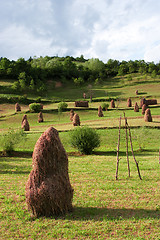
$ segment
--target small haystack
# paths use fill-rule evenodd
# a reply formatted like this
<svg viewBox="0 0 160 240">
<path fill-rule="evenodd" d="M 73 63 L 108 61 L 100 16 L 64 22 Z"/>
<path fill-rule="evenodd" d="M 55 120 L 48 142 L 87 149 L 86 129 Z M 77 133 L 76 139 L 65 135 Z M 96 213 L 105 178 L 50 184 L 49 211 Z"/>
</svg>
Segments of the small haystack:
<svg viewBox="0 0 160 240">
<path fill-rule="evenodd" d="M 24 119 L 22 123 L 21 128 L 25 130 L 23 131 L 29 131 L 30 129 L 29 123 L 27 119 Z"/>
<path fill-rule="evenodd" d="M 144 98 L 142 98 L 140 102 L 140 107 L 141 109 L 143 105 L 146 104 L 146 99 Z"/>
<path fill-rule="evenodd" d="M 21 122 L 22 124 L 25 119 L 27 120 L 27 115 L 25 115 L 27 114 L 23 115 L 22 122 Z"/>
<path fill-rule="evenodd" d="M 136 93 L 137 96 L 138 94 L 138 90 L 137 89 L 135 93 Z"/>
<path fill-rule="evenodd" d="M 111 101 L 111 108 L 115 108 L 115 103 L 113 99 Z"/>
<path fill-rule="evenodd" d="M 34 149 L 33 156 L 33 168 L 29 176 L 28 180 L 26 184 L 26 200 L 28 207 L 28 209 L 32 211 L 33 215 L 37 217 L 42 216 L 57 216 L 68 212 L 72 210 L 73 189 L 70 183 L 68 171 L 68 158 L 65 150 L 59 138 L 58 131 L 52 127 L 50 127 L 41 135 L 36 144 Z"/>
<path fill-rule="evenodd" d="M 74 111 L 72 108 L 70 111 L 70 121 L 73 121 Z"/>
<path fill-rule="evenodd" d="M 144 119 L 146 122 L 152 122 L 152 118 L 150 109 L 148 107 L 145 112 Z"/>
<path fill-rule="evenodd" d="M 134 112 L 139 112 L 139 107 L 136 101 L 134 107 Z"/>
<path fill-rule="evenodd" d="M 73 126 L 80 126 L 80 120 L 79 115 L 75 113 L 73 117 Z"/>
<path fill-rule="evenodd" d="M 131 98 L 128 98 L 127 103 L 127 107 L 132 107 L 132 103 Z"/>
<path fill-rule="evenodd" d="M 142 115 L 144 115 L 147 108 L 147 105 L 145 104 L 143 104 L 142 109 Z"/>
<path fill-rule="evenodd" d="M 38 122 L 40 123 L 44 121 L 43 119 L 43 115 L 42 112 L 39 112 L 38 117 Z"/>
<path fill-rule="evenodd" d="M 21 107 L 20 107 L 19 103 L 16 103 L 15 106 L 15 112 L 21 111 Z"/>
<path fill-rule="evenodd" d="M 98 108 L 98 115 L 99 117 L 103 117 L 103 113 L 102 108 L 100 105 Z"/>
<path fill-rule="evenodd" d="M 83 98 L 86 99 L 86 93 L 83 93 Z"/>
</svg>

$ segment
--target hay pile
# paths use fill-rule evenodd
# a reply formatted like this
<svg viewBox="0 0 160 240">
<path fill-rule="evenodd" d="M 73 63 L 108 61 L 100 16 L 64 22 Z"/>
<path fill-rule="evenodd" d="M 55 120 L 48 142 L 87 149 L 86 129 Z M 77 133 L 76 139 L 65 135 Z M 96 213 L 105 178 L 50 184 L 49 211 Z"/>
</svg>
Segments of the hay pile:
<svg viewBox="0 0 160 240">
<path fill-rule="evenodd" d="M 29 123 L 27 119 L 23 119 L 25 120 L 22 122 L 21 128 L 25 131 L 29 131 L 30 129 Z"/>
<path fill-rule="evenodd" d="M 150 109 L 148 107 L 145 112 L 144 119 L 146 122 L 152 122 L 152 118 Z"/>
<path fill-rule="evenodd" d="M 75 107 L 87 107 L 88 109 L 89 106 L 88 101 L 75 101 Z"/>
<path fill-rule="evenodd" d="M 137 89 L 135 93 L 136 93 L 137 96 L 138 94 L 138 90 Z"/>
<path fill-rule="evenodd" d="M 142 109 L 142 115 L 144 115 L 147 108 L 147 105 L 145 104 L 143 104 Z"/>
<path fill-rule="evenodd" d="M 38 140 L 35 146 L 33 154 L 33 168 L 29 176 L 26 186 L 25 192 L 28 209 L 32 211 L 33 215 L 37 217 L 42 216 L 57 216 L 68 212 L 72 210 L 73 189 L 70 183 L 68 171 L 68 158 L 65 150 L 60 140 L 57 130 L 51 127 L 44 132 Z"/>
<path fill-rule="evenodd" d="M 86 99 L 86 93 L 83 93 L 83 98 Z"/>
<path fill-rule="evenodd" d="M 27 115 L 24 115 L 22 119 L 21 128 L 25 130 L 23 131 L 29 131 L 30 129 L 29 123 L 27 119 Z"/>
<path fill-rule="evenodd" d="M 39 112 L 38 117 L 38 122 L 40 123 L 44 121 L 42 112 Z"/>
<path fill-rule="evenodd" d="M 113 99 L 111 101 L 111 108 L 115 108 L 115 103 Z"/>
<path fill-rule="evenodd" d="M 73 117 L 73 126 L 80 126 L 80 120 L 79 115 L 75 113 Z"/>
<path fill-rule="evenodd" d="M 98 115 L 99 117 L 103 117 L 103 113 L 102 108 L 100 105 L 98 108 Z"/>
<path fill-rule="evenodd" d="M 20 107 L 19 103 L 16 103 L 15 106 L 15 112 L 21 111 L 21 107 Z"/>
<path fill-rule="evenodd" d="M 128 98 L 127 103 L 127 107 L 132 107 L 132 103 L 131 98 Z"/>
<path fill-rule="evenodd" d="M 141 109 L 143 105 L 146 104 L 146 99 L 144 98 L 142 98 L 140 102 L 140 107 Z"/>
<path fill-rule="evenodd" d="M 134 112 L 139 112 L 139 107 L 136 101 L 134 107 Z"/>
<path fill-rule="evenodd" d="M 73 121 L 74 111 L 72 108 L 70 111 L 70 121 Z"/>
</svg>

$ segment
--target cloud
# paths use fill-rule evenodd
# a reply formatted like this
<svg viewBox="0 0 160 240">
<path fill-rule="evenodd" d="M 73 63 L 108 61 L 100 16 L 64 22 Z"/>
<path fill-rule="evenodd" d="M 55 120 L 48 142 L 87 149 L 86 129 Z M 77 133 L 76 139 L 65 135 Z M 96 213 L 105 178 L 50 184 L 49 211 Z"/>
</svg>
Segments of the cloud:
<svg viewBox="0 0 160 240">
<path fill-rule="evenodd" d="M 120 60 L 141 59 L 157 61 L 158 59 L 157 49 L 159 49 L 160 41 L 160 33 L 158 28 L 160 20 L 159 12 L 160 2 L 155 0 L 124 0 L 120 2 L 117 0 L 58 0 L 60 1 L 52 0 L 11 0 L 1 1 L 0 16 L 0 29 L 1 31 L 0 46 L 2 56 L 12 58 L 36 56 L 56 55 L 63 56 L 67 55 L 78 56 L 82 54 L 87 58 L 97 57 L 105 62 L 110 58 Z"/>
</svg>

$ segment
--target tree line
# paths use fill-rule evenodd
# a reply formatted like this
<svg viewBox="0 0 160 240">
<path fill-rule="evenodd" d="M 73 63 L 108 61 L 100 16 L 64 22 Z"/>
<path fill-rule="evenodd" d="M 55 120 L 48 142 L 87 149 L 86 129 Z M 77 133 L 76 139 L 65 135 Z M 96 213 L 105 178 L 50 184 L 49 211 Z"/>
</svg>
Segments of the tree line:
<svg viewBox="0 0 160 240">
<path fill-rule="evenodd" d="M 99 83 L 103 81 L 110 81 L 110 78 L 116 76 L 122 76 L 126 74 L 138 73 L 145 74 L 151 74 L 152 77 L 155 77 L 160 74 L 160 63 L 155 64 L 154 62 L 145 62 L 144 60 L 126 61 L 121 61 L 110 59 L 105 63 L 97 58 L 85 59 L 82 54 L 81 56 L 76 58 L 68 56 L 64 57 L 52 56 L 54 57 L 45 56 L 30 58 L 26 61 L 24 58 L 20 58 L 16 61 L 1 57 L 0 60 L 0 79 L 15 79 L 14 83 L 11 89 L 16 92 L 22 91 L 31 91 L 36 92 L 41 95 L 46 91 L 47 82 L 48 80 L 59 81 L 63 83 L 71 82 L 77 85 L 88 83 L 92 82 Z"/>
</svg>

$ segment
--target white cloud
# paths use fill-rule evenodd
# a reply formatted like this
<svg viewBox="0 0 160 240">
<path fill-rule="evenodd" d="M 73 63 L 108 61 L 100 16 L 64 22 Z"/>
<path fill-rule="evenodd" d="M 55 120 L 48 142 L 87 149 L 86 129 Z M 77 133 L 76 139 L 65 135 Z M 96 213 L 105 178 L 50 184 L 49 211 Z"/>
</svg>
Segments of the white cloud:
<svg viewBox="0 0 160 240">
<path fill-rule="evenodd" d="M 52 0 L 8 0 L 6 1 L 0 0 L 1 5 L 0 12 L 0 27 L 1 33 L 0 42 L 1 56 L 12 58 L 34 56 L 57 55 L 61 56 L 66 55 L 80 56 L 82 54 L 87 58 L 97 57 L 106 62 L 109 58 L 121 60 L 140 59 L 144 59 L 147 61 L 158 61 L 159 57 L 157 53 L 160 45 L 160 36 L 159 27 L 160 17 L 159 13 L 160 5 L 160 1 L 154 0 L 122 0 L 120 3 L 119 0 L 58 0 L 60 1 Z"/>
</svg>

